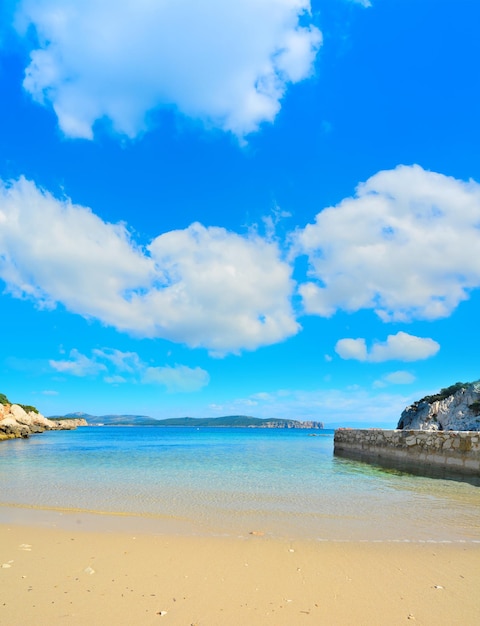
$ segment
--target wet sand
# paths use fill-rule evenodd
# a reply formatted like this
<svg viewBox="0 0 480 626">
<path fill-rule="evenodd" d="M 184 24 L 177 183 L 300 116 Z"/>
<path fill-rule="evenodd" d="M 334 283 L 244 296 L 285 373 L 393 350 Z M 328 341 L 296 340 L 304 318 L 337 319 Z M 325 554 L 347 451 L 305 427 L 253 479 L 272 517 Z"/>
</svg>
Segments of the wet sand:
<svg viewBox="0 0 480 626">
<path fill-rule="evenodd" d="M 480 543 L 402 543 L 293 541 L 269 537 L 260 530 L 247 529 L 244 537 L 213 537 L 107 531 L 104 524 L 101 530 L 40 527 L 32 524 L 0 524 L 0 623 L 4 626 L 104 625 L 245 626 L 295 626 L 304 624 L 334 626 L 392 626 L 403 624 L 476 626 L 480 621 Z"/>
</svg>

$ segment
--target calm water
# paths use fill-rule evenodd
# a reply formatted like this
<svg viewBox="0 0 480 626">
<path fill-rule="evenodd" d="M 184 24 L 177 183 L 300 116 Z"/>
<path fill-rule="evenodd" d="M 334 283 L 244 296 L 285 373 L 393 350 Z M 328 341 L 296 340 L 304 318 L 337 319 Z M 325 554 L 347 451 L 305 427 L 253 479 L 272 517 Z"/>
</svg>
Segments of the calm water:
<svg viewBox="0 0 480 626">
<path fill-rule="evenodd" d="M 133 514 L 147 520 L 160 530 L 167 524 L 170 529 L 186 532 L 247 535 L 249 531 L 260 530 L 270 535 L 345 540 L 480 541 L 480 488 L 460 482 L 414 476 L 333 457 L 333 431 L 276 430 L 122 427 L 88 427 L 69 432 L 52 432 L 3 443 L 0 448 L 0 520 L 5 519 L 9 504 L 20 510 L 30 506 L 41 509 L 71 510 L 63 515 L 78 516 L 78 510 Z"/>
</svg>

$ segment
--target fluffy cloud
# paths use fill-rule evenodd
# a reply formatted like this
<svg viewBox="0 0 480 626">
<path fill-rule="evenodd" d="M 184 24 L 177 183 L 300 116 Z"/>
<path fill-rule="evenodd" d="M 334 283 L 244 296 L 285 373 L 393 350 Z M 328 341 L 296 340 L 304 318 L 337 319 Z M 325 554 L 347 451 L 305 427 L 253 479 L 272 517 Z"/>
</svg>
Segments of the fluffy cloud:
<svg viewBox="0 0 480 626">
<path fill-rule="evenodd" d="M 379 342 L 375 342 L 370 351 L 367 350 L 366 341 L 362 338 L 355 339 L 347 338 L 339 340 L 336 344 L 335 349 L 336 353 L 343 359 L 350 359 L 362 361 L 377 362 L 382 362 L 391 360 L 410 361 L 423 360 L 435 355 L 441 347 L 434 339 L 417 337 L 404 332 L 399 332 L 395 335 L 389 335 L 384 343 Z"/>
<path fill-rule="evenodd" d="M 418 166 L 399 166 L 395 170 L 379 172 L 357 188 L 356 196 L 324 210 L 317 215 L 315 222 L 298 231 L 295 238 L 297 252 L 308 255 L 312 280 L 300 286 L 306 312 L 328 317 L 339 309 L 351 312 L 372 307 L 383 320 L 435 319 L 448 316 L 461 301 L 467 299 L 469 290 L 480 286 L 480 255 L 473 253 L 480 248 L 480 185 L 474 181 L 466 182 L 425 170 Z"/>
<path fill-rule="evenodd" d="M 362 361 L 366 361 L 368 356 L 367 353 L 367 349 L 365 339 L 361 338 L 355 339 L 349 338 L 345 338 L 337 341 L 335 348 L 336 353 L 343 359 L 350 359 Z"/>
<path fill-rule="evenodd" d="M 18 32 L 27 37 L 31 26 L 36 34 L 23 86 L 36 100 L 53 106 L 61 128 L 68 137 L 92 138 L 94 122 L 107 117 L 116 132 L 134 137 L 149 126 L 149 113 L 159 107 L 174 108 L 181 113 L 241 136 L 256 130 L 262 122 L 272 122 L 280 108 L 280 102 L 289 84 L 300 81 L 311 74 L 314 60 L 321 43 L 321 32 L 311 23 L 310 0 L 246 0 L 231 2 L 212 0 L 163 0 L 125 1 L 107 0 L 20 0 L 16 23 Z"/>
<path fill-rule="evenodd" d="M 291 268 L 280 260 L 280 253 L 275 243 L 266 241 L 254 234 L 246 238 L 219 228 L 205 228 L 197 223 L 185 230 L 169 232 L 156 238 L 149 247 L 150 254 L 155 261 L 159 287 L 151 290 L 143 299 L 149 313 L 160 316 L 164 334 L 176 341 L 182 341 L 192 346 L 206 345 L 215 351 L 236 350 L 239 346 L 251 349 L 263 344 L 276 342 L 297 332 L 299 327 L 294 318 L 289 299 L 293 290 L 293 282 L 290 277 Z"/>
<path fill-rule="evenodd" d="M 43 306 L 52 307 L 57 302 L 63 302 L 71 311 L 102 319 L 112 306 L 119 307 L 118 320 L 128 317 L 128 300 L 121 296 L 135 289 L 146 289 L 153 279 L 154 265 L 131 240 L 125 226 L 106 224 L 88 209 L 73 205 L 69 200 L 59 201 L 38 189 L 34 183 L 22 179 L 10 185 L 0 184 L 0 276 L 14 295 L 32 297 Z"/>
<path fill-rule="evenodd" d="M 156 367 L 146 365 L 135 352 L 124 352 L 109 348 L 91 350 L 93 351 L 90 357 L 74 349 L 70 352 L 69 359 L 49 361 L 50 366 L 58 372 L 81 377 L 103 375 L 104 382 L 111 384 L 133 383 L 152 384 L 164 386 L 168 392 L 192 392 L 197 391 L 208 385 L 210 378 L 208 372 L 198 367 L 193 368 L 183 365 Z"/>
<path fill-rule="evenodd" d="M 54 197 L 38 189 L 34 183 L 21 179 L 9 185 L 0 183 L 0 277 L 15 297 L 31 297 L 41 306 L 53 307 L 59 302 L 72 312 L 97 319 L 120 330 L 144 337 L 160 337 L 195 347 L 204 347 L 220 354 L 276 343 L 296 333 L 299 327 L 294 317 L 290 300 L 294 286 L 289 265 L 282 260 L 278 245 L 255 234 L 241 236 L 221 228 L 206 228 L 197 223 L 184 230 L 173 231 L 160 235 L 144 250 L 136 246 L 125 226 L 105 223 L 88 209 Z"/>
<path fill-rule="evenodd" d="M 369 360 L 376 362 L 382 362 L 390 360 L 412 361 L 423 360 L 433 356 L 439 351 L 440 346 L 437 342 L 430 338 L 423 338 L 414 336 L 404 332 L 399 332 L 395 335 L 389 335 L 385 343 L 374 343 L 369 356 Z"/>
</svg>

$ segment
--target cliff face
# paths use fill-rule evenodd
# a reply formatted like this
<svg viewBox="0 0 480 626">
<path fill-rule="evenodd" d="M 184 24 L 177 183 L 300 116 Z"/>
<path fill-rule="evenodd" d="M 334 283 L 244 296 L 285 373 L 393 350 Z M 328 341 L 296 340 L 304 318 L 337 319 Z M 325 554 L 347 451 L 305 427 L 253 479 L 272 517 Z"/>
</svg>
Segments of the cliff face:
<svg viewBox="0 0 480 626">
<path fill-rule="evenodd" d="M 458 383 L 434 396 L 430 396 L 408 407 L 403 411 L 397 427 L 399 429 L 426 430 L 434 431 L 443 430 L 457 430 L 480 431 L 480 381 L 463 385 Z M 450 388 L 453 393 L 448 393 Z"/>
<path fill-rule="evenodd" d="M 74 420 L 49 420 L 42 415 L 33 411 L 28 412 L 18 405 L 14 404 L 0 404 L 0 440 L 16 438 L 27 438 L 30 434 L 43 432 L 47 430 L 71 430 L 79 426 L 87 425 L 86 421 L 82 419 Z"/>
</svg>

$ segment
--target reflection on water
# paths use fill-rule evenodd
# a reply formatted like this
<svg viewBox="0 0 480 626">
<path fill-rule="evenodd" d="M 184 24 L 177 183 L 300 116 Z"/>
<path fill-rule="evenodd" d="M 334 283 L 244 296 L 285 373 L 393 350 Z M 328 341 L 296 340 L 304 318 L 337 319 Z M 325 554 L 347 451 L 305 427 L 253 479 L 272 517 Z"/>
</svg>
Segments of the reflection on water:
<svg viewBox="0 0 480 626">
<path fill-rule="evenodd" d="M 341 450 L 335 450 L 335 458 L 344 461 L 352 461 L 356 467 L 365 465 L 375 467 L 385 473 L 392 473 L 396 475 L 407 476 L 412 475 L 438 479 L 450 480 L 460 482 L 465 482 L 477 487 L 480 486 L 480 476 L 470 473 L 462 474 L 457 471 L 452 471 L 451 468 L 445 466 L 420 464 L 416 465 L 411 460 L 405 461 L 401 459 L 388 458 L 384 457 L 375 457 L 375 459 L 367 462 L 361 455 L 355 460 L 351 458 L 352 453 L 345 452 Z"/>
<path fill-rule="evenodd" d="M 327 539 L 480 540 L 480 489 L 471 484 L 408 474 L 396 468 L 387 469 L 333 456 L 333 432 L 321 437 L 309 437 L 309 431 L 239 429 L 141 428 L 89 428 L 69 432 L 46 433 L 29 439 L 12 441 L 0 446 L 0 502 L 18 505 L 133 513 L 187 521 L 200 532 L 241 533 L 259 527 L 272 534 Z"/>
</svg>

